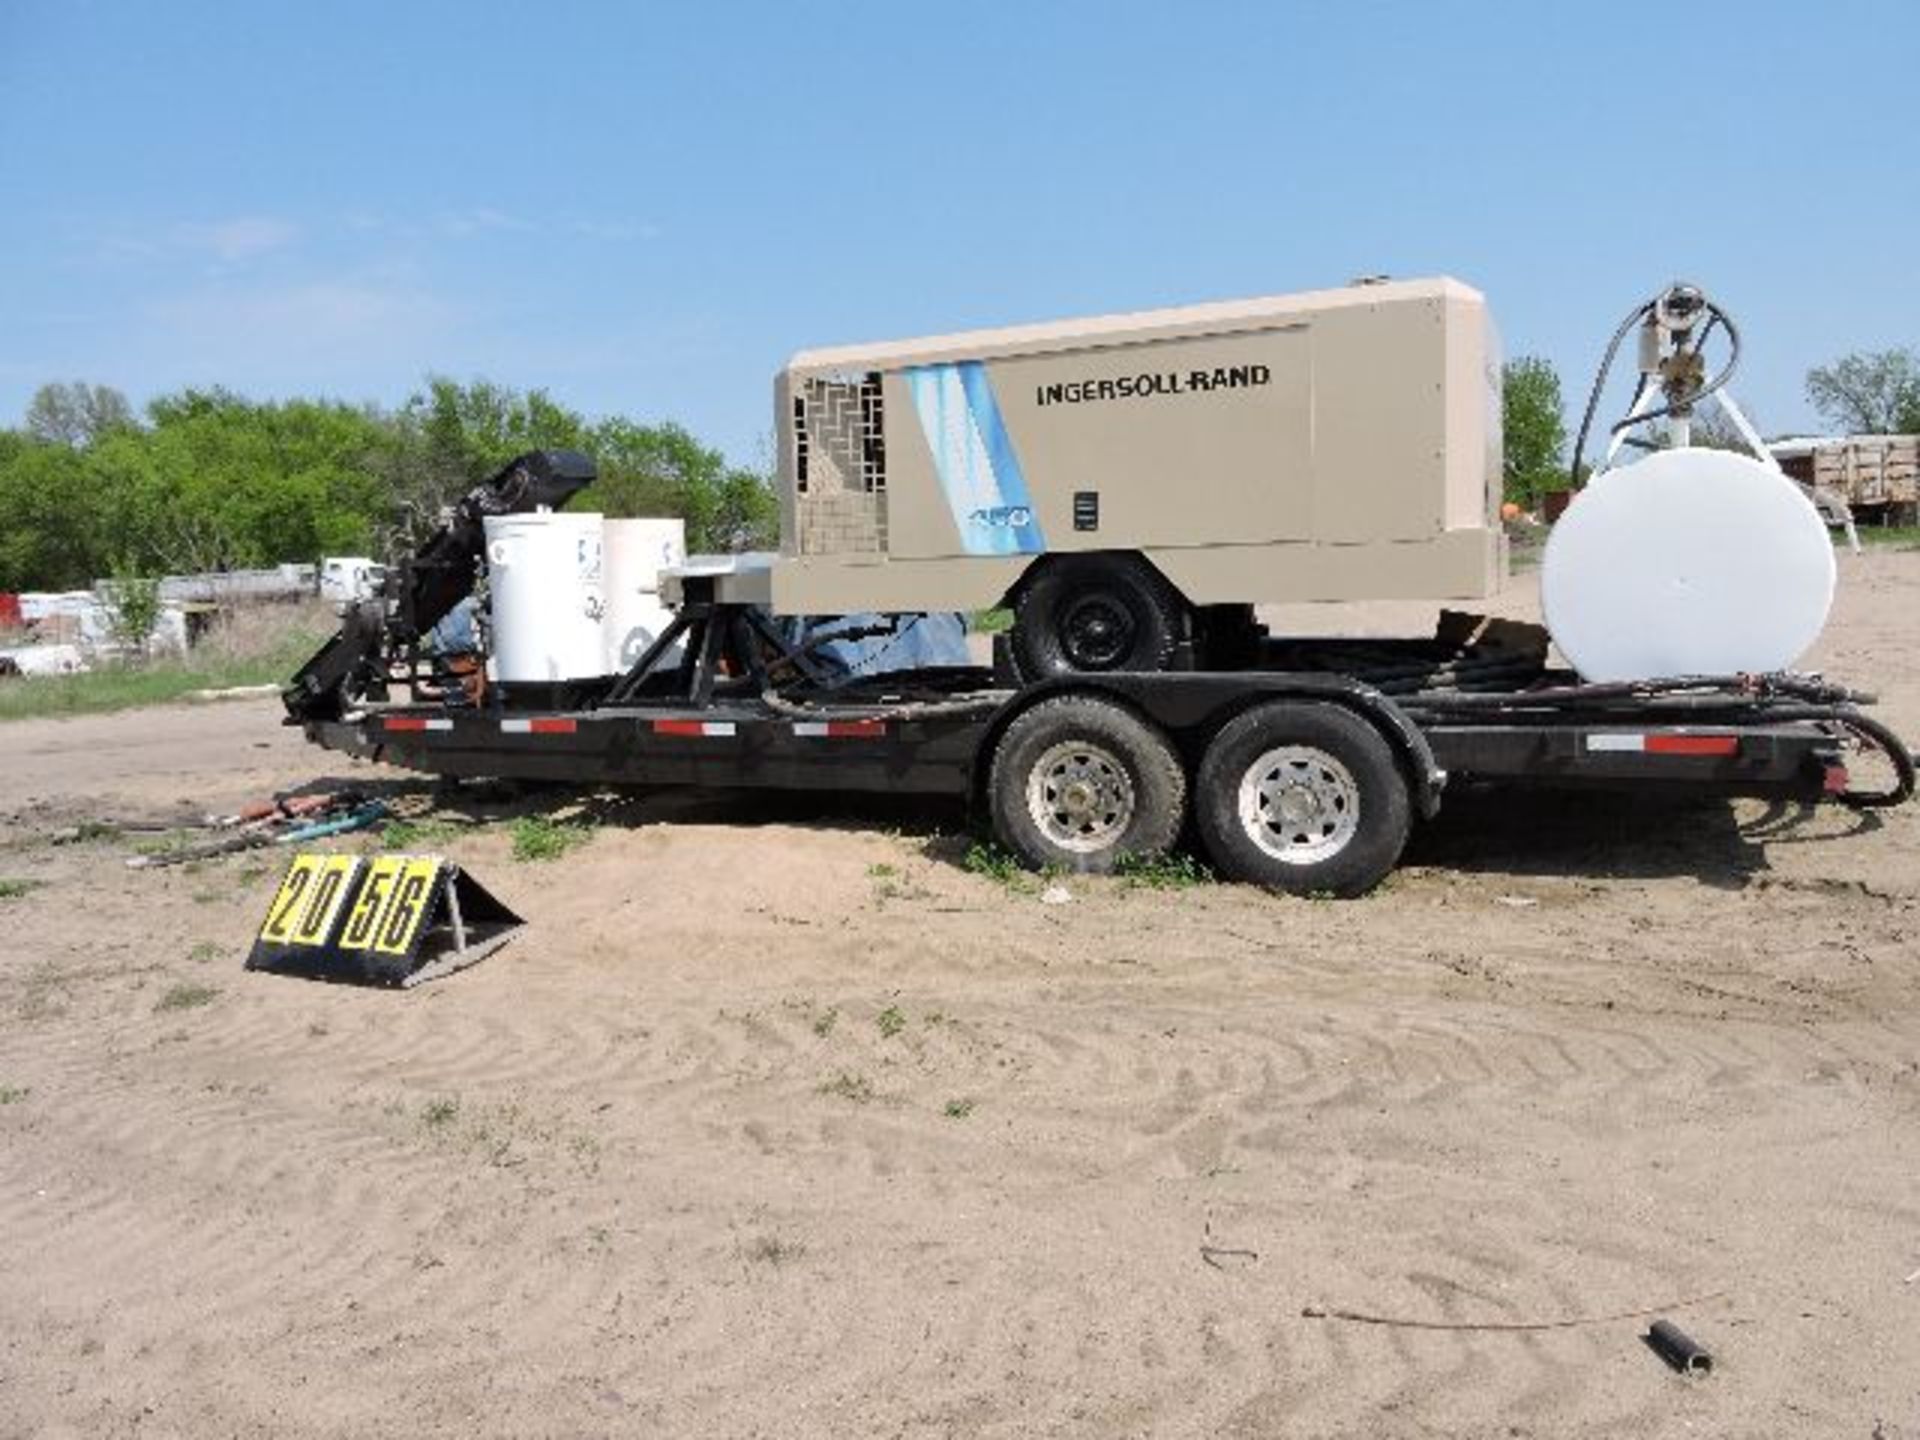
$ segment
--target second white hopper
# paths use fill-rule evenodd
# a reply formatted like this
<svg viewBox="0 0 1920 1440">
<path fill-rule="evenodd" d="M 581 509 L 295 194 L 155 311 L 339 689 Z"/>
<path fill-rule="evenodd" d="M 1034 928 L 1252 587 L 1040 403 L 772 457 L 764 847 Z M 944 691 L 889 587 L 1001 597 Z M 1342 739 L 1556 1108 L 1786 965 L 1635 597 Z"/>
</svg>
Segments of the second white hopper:
<svg viewBox="0 0 1920 1440">
<path fill-rule="evenodd" d="M 622 673 L 630 668 L 672 620 L 672 612 L 659 601 L 660 571 L 685 561 L 685 525 L 682 519 L 645 518 L 639 519 L 609 519 L 604 522 L 605 600 L 603 635 L 607 673 Z"/>
</svg>

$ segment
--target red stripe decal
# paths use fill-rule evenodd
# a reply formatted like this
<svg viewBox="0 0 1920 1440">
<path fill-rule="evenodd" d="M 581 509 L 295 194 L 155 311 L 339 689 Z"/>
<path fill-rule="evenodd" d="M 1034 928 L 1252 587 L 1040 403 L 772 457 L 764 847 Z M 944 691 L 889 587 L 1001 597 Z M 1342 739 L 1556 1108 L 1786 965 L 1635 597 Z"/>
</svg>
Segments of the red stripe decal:
<svg viewBox="0 0 1920 1440">
<path fill-rule="evenodd" d="M 571 734 L 577 731 L 577 722 L 570 718 L 535 718 L 529 721 L 529 732 L 536 734 Z"/>
<path fill-rule="evenodd" d="M 696 720 L 663 720 L 654 720 L 652 727 L 655 734 L 686 736 L 700 736 L 704 734 L 703 722 Z"/>
<path fill-rule="evenodd" d="M 1737 736 L 1649 734 L 1643 747 L 1647 753 L 1699 756 L 1732 756 L 1738 753 L 1739 741 Z"/>
<path fill-rule="evenodd" d="M 885 735 L 885 722 L 878 719 L 864 719 L 862 720 L 838 721 L 827 722 L 827 734 L 831 737 L 872 737 Z"/>
</svg>

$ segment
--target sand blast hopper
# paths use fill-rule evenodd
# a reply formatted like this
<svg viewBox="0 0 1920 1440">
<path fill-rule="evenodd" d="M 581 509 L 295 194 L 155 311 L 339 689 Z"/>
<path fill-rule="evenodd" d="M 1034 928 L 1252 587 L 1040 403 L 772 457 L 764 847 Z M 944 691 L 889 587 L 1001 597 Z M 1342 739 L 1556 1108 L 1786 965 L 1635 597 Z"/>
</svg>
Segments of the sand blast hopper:
<svg viewBox="0 0 1920 1440">
<path fill-rule="evenodd" d="M 1542 602 L 1549 630 L 1560 650 L 1588 682 L 1769 673 L 1788 669 L 1813 645 L 1828 616 L 1835 580 L 1834 551 L 1820 506 L 1851 535 L 1851 518 L 1836 497 L 1811 496 L 1785 475 L 1726 388 L 1739 359 L 1740 335 L 1731 318 L 1696 286 L 1678 283 L 1632 309 L 1612 336 L 1588 401 L 1573 456 L 1573 482 L 1579 487 L 1581 461 L 1605 381 L 1627 335 L 1638 327 L 1638 383 L 1626 413 L 1612 428 L 1604 459 L 1552 532 L 1543 560 Z M 1715 401 L 1752 454 L 1692 446 L 1692 421 L 1699 404 Z M 1712 375 L 1707 369 L 1707 346 L 1724 334 L 1726 359 Z M 1624 447 L 1652 452 L 1632 464 L 1613 467 Z M 1663 427 L 1665 447 L 1648 434 Z"/>
</svg>

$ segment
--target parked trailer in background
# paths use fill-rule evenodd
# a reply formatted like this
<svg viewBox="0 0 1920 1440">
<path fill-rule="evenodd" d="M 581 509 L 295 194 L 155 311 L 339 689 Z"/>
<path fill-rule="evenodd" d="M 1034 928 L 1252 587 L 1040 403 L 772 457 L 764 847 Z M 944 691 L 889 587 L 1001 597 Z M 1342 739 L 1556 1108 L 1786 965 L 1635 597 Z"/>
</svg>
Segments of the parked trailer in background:
<svg viewBox="0 0 1920 1440">
<path fill-rule="evenodd" d="M 1771 442 L 1768 447 L 1787 475 L 1805 484 L 1833 492 L 1864 519 L 1876 523 L 1911 523 L 1920 516 L 1920 435 L 1857 435 L 1833 437 L 1804 437 Z"/>
</svg>

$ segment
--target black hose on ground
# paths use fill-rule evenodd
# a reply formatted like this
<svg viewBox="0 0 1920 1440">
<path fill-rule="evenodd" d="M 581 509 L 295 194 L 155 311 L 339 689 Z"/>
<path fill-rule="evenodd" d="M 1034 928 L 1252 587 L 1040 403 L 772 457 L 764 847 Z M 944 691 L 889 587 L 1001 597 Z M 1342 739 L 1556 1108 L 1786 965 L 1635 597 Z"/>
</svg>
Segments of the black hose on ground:
<svg viewBox="0 0 1920 1440">
<path fill-rule="evenodd" d="M 1895 783 L 1887 791 L 1862 793 L 1849 790 L 1839 796 L 1841 802 L 1858 809 L 1889 808 L 1903 803 L 1912 797 L 1916 788 L 1916 766 L 1914 756 L 1892 730 L 1878 721 L 1857 712 L 1836 715 L 1837 721 L 1856 736 L 1879 750 L 1885 755 L 1895 772 Z"/>
</svg>

